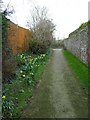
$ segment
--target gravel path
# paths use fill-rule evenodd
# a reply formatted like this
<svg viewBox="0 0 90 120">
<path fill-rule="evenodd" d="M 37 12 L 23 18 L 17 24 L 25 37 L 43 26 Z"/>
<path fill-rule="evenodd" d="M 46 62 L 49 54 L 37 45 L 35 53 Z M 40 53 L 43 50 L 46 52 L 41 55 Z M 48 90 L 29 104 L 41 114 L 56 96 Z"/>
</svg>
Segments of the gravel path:
<svg viewBox="0 0 90 120">
<path fill-rule="evenodd" d="M 23 117 L 26 118 L 87 118 L 88 116 L 88 97 L 87 92 L 82 86 L 79 82 L 80 81 L 76 79 L 68 65 L 67 62 L 64 57 L 61 49 L 54 49 L 53 52 L 53 54 L 51 58 L 46 66 L 40 82 L 34 93 L 34 94 L 30 101 L 28 105 L 23 112 L 22 119 Z"/>
</svg>

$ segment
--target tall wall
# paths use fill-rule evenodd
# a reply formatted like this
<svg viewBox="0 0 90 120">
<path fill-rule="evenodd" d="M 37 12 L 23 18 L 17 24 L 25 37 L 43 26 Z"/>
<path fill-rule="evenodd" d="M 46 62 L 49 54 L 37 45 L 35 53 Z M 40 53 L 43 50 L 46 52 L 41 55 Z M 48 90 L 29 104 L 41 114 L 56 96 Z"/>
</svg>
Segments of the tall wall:
<svg viewBox="0 0 90 120">
<path fill-rule="evenodd" d="M 85 27 L 81 29 L 77 29 L 77 30 L 70 34 L 68 38 L 64 40 L 64 45 L 66 49 L 70 51 L 83 62 L 83 63 L 88 64 L 88 36 L 90 33 L 88 29 L 88 25 L 86 26 Z"/>
<path fill-rule="evenodd" d="M 29 37 L 31 36 L 31 32 L 27 29 L 21 27 L 11 22 L 9 22 L 8 35 L 8 42 L 12 49 L 14 54 L 20 53 L 27 50 L 29 47 L 29 43 L 28 45 L 29 41 Z"/>
</svg>

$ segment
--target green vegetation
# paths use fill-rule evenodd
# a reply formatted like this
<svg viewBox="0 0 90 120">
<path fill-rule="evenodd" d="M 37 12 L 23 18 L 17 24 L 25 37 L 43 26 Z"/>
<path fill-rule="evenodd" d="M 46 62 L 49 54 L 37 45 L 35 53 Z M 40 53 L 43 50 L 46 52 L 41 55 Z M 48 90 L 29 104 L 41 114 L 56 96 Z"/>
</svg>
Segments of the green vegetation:
<svg viewBox="0 0 90 120">
<path fill-rule="evenodd" d="M 32 24 L 28 22 L 28 24 L 27 24 L 30 29 L 32 34 L 29 38 L 29 51 L 30 51 L 34 54 L 41 54 L 45 53 L 48 49 L 49 48 L 51 47 L 52 42 L 54 38 L 53 34 L 54 36 L 55 26 L 55 25 L 50 17 L 48 17 L 48 11 L 46 7 L 45 6 L 41 7 L 39 6 L 35 6 L 33 9 L 32 16 L 30 18 L 30 22 L 32 18 Z"/>
<path fill-rule="evenodd" d="M 3 75 L 3 84 L 2 103 L 2 109 L 3 117 L 6 118 L 19 118 L 21 114 L 23 109 L 26 105 L 30 97 L 32 96 L 34 88 L 38 82 L 44 69 L 44 67 L 49 57 L 50 53 L 50 51 L 49 51 L 53 37 L 53 33 L 55 29 L 55 25 L 52 22 L 52 20 L 49 20 L 46 16 L 46 8 L 39 9 L 35 7 L 36 14 L 33 14 L 32 19 L 32 25 L 30 24 L 27 25 L 31 28 L 30 29 L 32 34 L 30 38 L 29 37 L 30 43 L 28 43 L 29 47 L 30 47 L 28 51 L 27 50 L 27 49 L 24 51 L 22 51 L 26 53 L 22 54 L 18 55 L 13 55 L 12 46 L 10 46 L 8 38 L 8 32 L 10 24 L 10 21 L 5 17 L 8 16 L 9 16 L 14 13 L 14 10 L 13 9 L 9 11 L 8 10 L 9 6 L 7 6 L 7 8 L 3 11 L 2 16 L 2 56 L 3 61 L 2 65 L 3 67 L 2 71 Z M 40 12 L 40 15 L 37 13 Z M 27 51 L 29 53 L 28 55 L 27 53 Z M 0 20 L 1 22 L 1 17 Z"/>
<path fill-rule="evenodd" d="M 90 24 L 90 19 L 88 22 L 82 23 L 78 29 L 82 29 L 86 27 L 86 26 Z"/>
<path fill-rule="evenodd" d="M 63 47 L 63 40 L 53 40 L 53 41 L 51 45 L 52 48 L 59 48 Z"/>
<path fill-rule="evenodd" d="M 2 16 L 0 14 L 0 25 L 2 25 Z"/>
<path fill-rule="evenodd" d="M 44 69 L 44 67 L 46 64 L 51 53 L 49 50 L 46 54 L 43 54 L 35 56 L 36 57 L 29 55 L 25 54 L 21 54 L 17 56 L 18 68 L 16 72 L 16 77 L 13 81 L 12 79 L 10 84 L 8 83 L 4 84 L 3 89 L 3 97 L 2 95 L 3 103 L 3 117 L 8 118 L 19 118 L 22 112 L 22 111 L 27 104 L 30 98 L 33 94 L 33 91 L 36 85 L 39 81 L 37 80 L 39 80 Z"/>
<path fill-rule="evenodd" d="M 3 80 L 2 78 L 3 83 L 8 82 L 11 78 L 12 80 L 13 75 L 14 76 L 16 68 L 17 63 L 16 62 L 13 54 L 12 51 L 11 47 L 8 43 L 7 38 L 8 40 L 8 35 L 9 21 L 5 16 L 6 15 L 2 14 L 2 61 L 3 59 L 2 63 L 3 69 L 2 70 L 3 76 Z"/>
<path fill-rule="evenodd" d="M 69 51 L 65 50 L 64 52 L 63 50 L 64 55 L 68 62 L 68 63 L 70 66 L 72 70 L 80 81 L 81 81 L 86 88 L 88 88 L 88 67 L 77 58 L 71 53 Z"/>
<path fill-rule="evenodd" d="M 0 55 L 1 55 L 2 43 L 2 16 L 0 14 Z"/>
<path fill-rule="evenodd" d="M 86 26 L 90 25 L 90 19 L 89 21 L 81 24 L 78 29 L 77 29 L 68 35 L 70 36 L 76 33 L 80 30 L 84 29 Z"/>
</svg>

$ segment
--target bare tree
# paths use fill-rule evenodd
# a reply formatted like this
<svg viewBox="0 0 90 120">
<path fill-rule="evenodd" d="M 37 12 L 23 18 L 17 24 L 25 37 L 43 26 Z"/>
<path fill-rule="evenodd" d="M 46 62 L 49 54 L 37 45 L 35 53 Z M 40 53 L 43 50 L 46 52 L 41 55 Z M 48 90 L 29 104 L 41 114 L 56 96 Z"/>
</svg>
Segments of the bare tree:
<svg viewBox="0 0 90 120">
<path fill-rule="evenodd" d="M 2 11 L 3 6 L 4 8 L 3 2 L 4 1 L 0 0 L 0 14 Z"/>
<path fill-rule="evenodd" d="M 8 6 L 5 6 L 3 0 L 0 0 L 0 13 L 1 13 L 5 16 L 9 16 L 15 12 L 13 6 L 10 5 L 11 0 L 9 0 L 8 4 L 6 5 Z"/>
<path fill-rule="evenodd" d="M 28 24 L 29 27 L 32 32 L 33 32 L 32 37 L 30 40 L 32 41 L 32 45 L 34 43 L 33 47 L 35 47 L 31 49 L 34 49 L 35 51 L 43 51 L 47 49 L 49 49 L 47 48 L 51 46 L 50 45 L 53 39 L 53 33 L 55 29 L 55 25 L 53 24 L 52 20 L 48 18 L 48 12 L 46 7 L 41 7 L 43 8 L 37 7 L 36 6 L 33 10 L 33 14 L 31 15 L 32 19 L 32 24 Z M 30 47 L 32 47 L 31 45 Z M 35 48 L 36 46 L 36 50 Z M 42 47 L 42 50 L 41 49 Z"/>
</svg>

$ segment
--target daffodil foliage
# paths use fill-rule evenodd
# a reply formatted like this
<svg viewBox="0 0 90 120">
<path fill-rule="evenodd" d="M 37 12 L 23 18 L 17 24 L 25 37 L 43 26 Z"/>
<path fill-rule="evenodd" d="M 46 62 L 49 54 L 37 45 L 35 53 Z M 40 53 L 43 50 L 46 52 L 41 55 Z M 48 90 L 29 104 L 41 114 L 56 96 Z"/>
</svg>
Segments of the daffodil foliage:
<svg viewBox="0 0 90 120">
<path fill-rule="evenodd" d="M 17 79 L 20 80 L 24 79 L 29 86 L 31 84 L 36 85 L 34 84 L 35 82 L 35 74 L 40 66 L 44 64 L 45 64 L 45 62 L 48 56 L 46 55 L 48 54 L 43 54 L 36 56 L 38 57 L 32 58 L 32 57 L 27 55 L 21 54 L 22 55 L 18 55 L 17 57 L 19 64 L 19 65 L 23 66 L 17 71 Z"/>
<path fill-rule="evenodd" d="M 20 107 L 22 108 L 22 104 L 19 103 L 24 103 L 29 96 L 30 97 L 32 94 L 32 92 L 38 80 L 40 75 L 41 75 L 41 72 L 43 67 L 46 63 L 49 57 L 50 53 L 50 51 L 49 51 L 44 54 L 37 55 L 34 57 L 30 55 L 25 54 L 21 54 L 17 55 L 16 59 L 18 63 L 18 68 L 16 72 L 16 75 L 15 80 L 13 80 L 10 84 L 8 88 L 7 84 L 4 88 L 3 86 L 2 106 L 2 109 L 3 117 L 8 118 L 12 118 L 14 116 L 16 117 L 21 114 Z M 16 83 L 18 85 L 19 82 L 19 86 L 18 90 L 16 90 L 16 94 L 13 90 L 13 87 L 11 86 L 14 86 L 14 83 L 16 87 Z M 20 98 L 19 97 L 20 94 L 23 99 L 23 95 L 25 99 L 25 100 L 24 100 Z M 10 93 L 11 90 L 14 93 Z M 15 91 L 16 88 L 14 88 Z"/>
<path fill-rule="evenodd" d="M 12 100 L 10 100 L 9 96 L 7 96 L 3 95 L 2 98 L 2 109 L 3 117 L 9 118 L 12 117 L 12 113 L 15 108 L 15 106 Z"/>
</svg>

